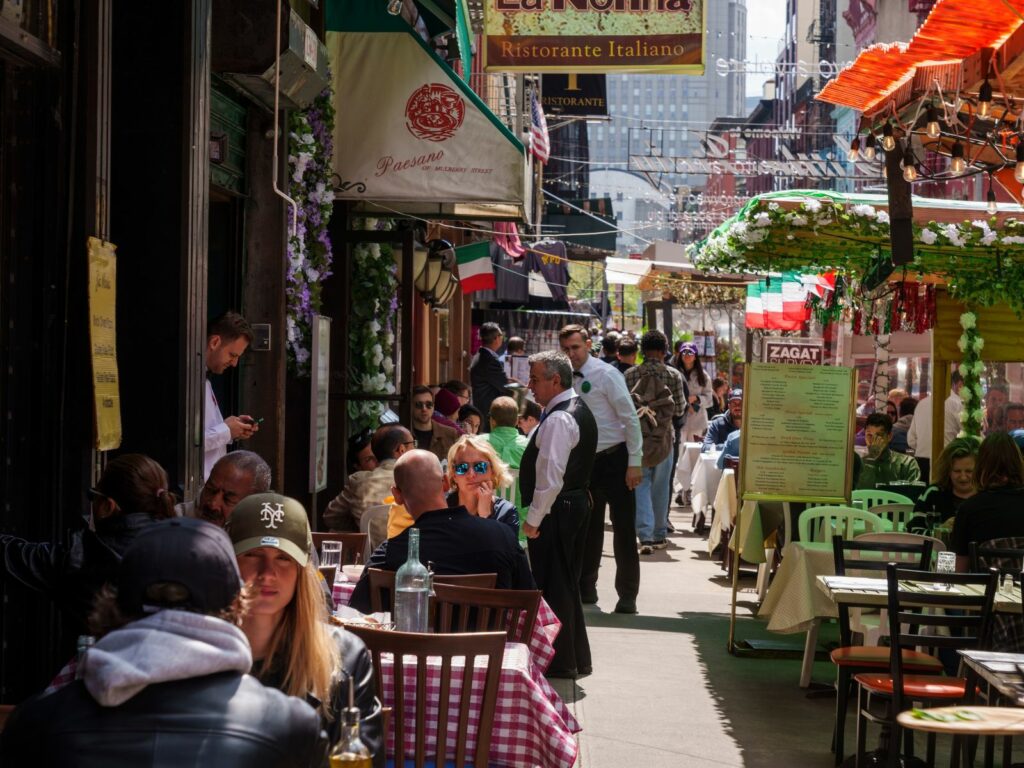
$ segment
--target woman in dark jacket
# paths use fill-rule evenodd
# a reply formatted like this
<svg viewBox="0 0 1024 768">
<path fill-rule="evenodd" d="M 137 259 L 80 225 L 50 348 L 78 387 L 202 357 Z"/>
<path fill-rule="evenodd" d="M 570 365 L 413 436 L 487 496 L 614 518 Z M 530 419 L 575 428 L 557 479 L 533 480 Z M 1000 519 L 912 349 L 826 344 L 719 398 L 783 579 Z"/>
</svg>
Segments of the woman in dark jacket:
<svg viewBox="0 0 1024 768">
<path fill-rule="evenodd" d="M 360 738 L 374 757 L 374 766 L 384 766 L 381 708 L 377 699 L 370 654 L 360 639 L 329 624 L 326 605 L 320 585 L 322 581 L 311 556 L 312 542 L 306 511 L 300 502 L 272 492 L 247 496 L 233 510 L 225 528 L 233 544 L 241 575 L 249 590 L 249 607 L 241 626 L 252 648 L 253 666 L 251 673 L 266 685 L 304 699 L 319 712 L 332 747 L 341 739 L 342 711 L 347 705 L 350 684 L 353 688 L 354 704 L 360 711 Z"/>
<path fill-rule="evenodd" d="M 952 440 L 945 448 L 934 465 L 935 483 L 927 487 L 915 504 L 915 515 L 907 526 L 909 531 L 917 533 L 926 533 L 934 526 L 945 522 L 954 517 L 962 502 L 974 496 L 977 492 L 974 478 L 979 442 L 977 438 L 965 437 Z"/>
<path fill-rule="evenodd" d="M 966 570 L 970 542 L 983 542 L 998 538 L 1024 537 L 1024 461 L 1013 439 L 1006 432 L 997 432 L 986 437 L 979 448 L 974 477 L 978 493 L 961 504 L 956 513 L 952 539 L 952 548 L 958 556 L 958 570 Z"/>
<path fill-rule="evenodd" d="M 109 461 L 96 487 L 88 490 L 91 503 L 88 527 L 71 532 L 67 543 L 30 542 L 9 534 L 0 535 L 0 556 L 3 560 L 2 578 L 15 581 L 46 595 L 55 602 L 69 620 L 66 631 L 70 638 L 86 633 L 86 623 L 96 596 L 104 585 L 114 581 L 123 553 L 140 532 L 158 520 L 173 517 L 176 498 L 167 489 L 167 474 L 155 460 L 140 454 L 125 454 Z"/>
</svg>

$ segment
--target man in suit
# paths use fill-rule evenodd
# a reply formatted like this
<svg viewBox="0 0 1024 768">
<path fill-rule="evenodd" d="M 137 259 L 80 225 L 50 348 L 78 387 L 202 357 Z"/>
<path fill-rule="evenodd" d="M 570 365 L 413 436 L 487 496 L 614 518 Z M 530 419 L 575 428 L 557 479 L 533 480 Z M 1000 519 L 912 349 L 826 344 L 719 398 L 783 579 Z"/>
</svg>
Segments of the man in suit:
<svg viewBox="0 0 1024 768">
<path fill-rule="evenodd" d="M 482 345 L 470 364 L 470 381 L 472 389 L 473 405 L 485 414 L 489 414 L 491 402 L 496 398 L 507 394 L 506 389 L 509 382 L 497 352 L 503 344 L 504 334 L 498 323 L 486 322 L 480 327 L 480 339 Z"/>
<path fill-rule="evenodd" d="M 573 678 L 591 673 L 592 663 L 579 586 L 583 563 L 583 551 L 590 513 L 587 490 L 598 444 L 598 425 L 584 401 L 573 389 L 573 371 L 569 358 L 555 350 L 531 356 L 529 385 L 538 403 L 545 407 L 540 424 L 534 431 L 521 460 L 519 481 L 522 504 L 528 508 L 522 530 L 527 538 L 533 575 L 546 600 L 562 623 L 562 630 L 554 642 L 555 656 L 547 673 L 549 677 Z"/>
</svg>

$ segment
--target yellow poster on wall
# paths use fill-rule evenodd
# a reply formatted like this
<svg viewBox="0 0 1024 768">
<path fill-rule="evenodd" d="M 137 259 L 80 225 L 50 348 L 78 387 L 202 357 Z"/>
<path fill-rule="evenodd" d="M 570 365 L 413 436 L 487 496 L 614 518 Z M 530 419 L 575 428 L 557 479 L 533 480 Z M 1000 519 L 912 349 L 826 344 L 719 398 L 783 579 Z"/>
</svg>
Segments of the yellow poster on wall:
<svg viewBox="0 0 1024 768">
<path fill-rule="evenodd" d="M 642 72 L 702 75 L 704 71 L 705 0 L 484 0 L 484 71 L 494 72 L 509 71 L 579 73 L 598 72 Z"/>
<path fill-rule="evenodd" d="M 755 363 L 748 366 L 745 385 L 740 452 L 741 495 L 744 500 L 800 501 L 845 504 L 851 492 L 855 422 L 854 407 L 856 372 L 850 367 Z"/>
<path fill-rule="evenodd" d="M 95 443 L 96 450 L 111 450 L 120 447 L 122 435 L 116 344 L 116 246 L 91 236 L 88 240 L 88 265 L 89 319 L 94 398 Z"/>
</svg>

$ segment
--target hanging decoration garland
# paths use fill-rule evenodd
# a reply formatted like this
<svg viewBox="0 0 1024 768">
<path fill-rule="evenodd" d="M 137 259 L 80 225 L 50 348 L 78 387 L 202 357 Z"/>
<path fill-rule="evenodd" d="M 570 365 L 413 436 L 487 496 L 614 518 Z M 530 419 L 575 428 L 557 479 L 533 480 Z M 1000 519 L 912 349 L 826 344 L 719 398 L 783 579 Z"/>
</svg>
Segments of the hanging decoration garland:
<svg viewBox="0 0 1024 768">
<path fill-rule="evenodd" d="M 360 243 L 353 248 L 352 279 L 351 293 L 353 300 L 349 308 L 349 389 L 367 395 L 389 395 L 395 393 L 395 321 L 398 315 L 398 287 L 397 268 L 390 244 Z M 375 400 L 349 400 L 347 404 L 350 433 L 378 426 L 380 416 L 387 407 L 387 402 Z M 353 222 L 353 229 L 390 231 L 395 224 L 392 220 L 367 218 Z"/>
<path fill-rule="evenodd" d="M 333 146 L 332 137 L 335 111 L 332 102 L 332 90 L 329 85 L 306 110 L 291 112 L 289 119 L 289 194 L 298 206 L 296 230 L 287 242 L 286 307 L 287 354 L 289 369 L 300 377 L 309 376 L 312 318 L 322 310 L 321 285 L 323 280 L 331 274 L 332 248 L 327 228 L 333 210 L 334 190 L 330 181 Z"/>
<path fill-rule="evenodd" d="M 964 355 L 958 369 L 964 381 L 960 396 L 963 403 L 961 414 L 961 436 L 981 437 L 984 419 L 983 394 L 980 376 L 985 368 L 980 354 L 984 346 L 984 341 L 977 328 L 977 316 L 972 312 L 966 312 L 960 316 L 960 324 L 964 331 L 958 342 L 958 347 Z"/>
</svg>

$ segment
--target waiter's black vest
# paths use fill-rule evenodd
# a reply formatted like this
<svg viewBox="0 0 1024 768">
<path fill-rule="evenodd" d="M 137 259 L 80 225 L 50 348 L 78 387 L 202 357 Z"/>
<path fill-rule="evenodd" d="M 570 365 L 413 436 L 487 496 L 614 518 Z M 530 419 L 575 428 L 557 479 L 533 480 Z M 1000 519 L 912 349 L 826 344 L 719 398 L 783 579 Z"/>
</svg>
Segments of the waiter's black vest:
<svg viewBox="0 0 1024 768">
<path fill-rule="evenodd" d="M 577 423 L 580 433 L 580 439 L 570 453 L 560 494 L 585 491 L 589 485 L 591 472 L 596 452 L 598 433 L 596 422 L 591 412 L 579 396 L 555 405 L 544 418 L 557 411 L 566 411 Z M 525 509 L 532 503 L 536 480 L 536 461 L 539 451 L 535 441 L 541 426 L 537 426 L 520 460 L 519 487 L 522 503 Z"/>
</svg>

